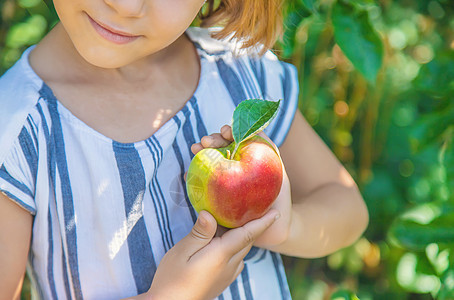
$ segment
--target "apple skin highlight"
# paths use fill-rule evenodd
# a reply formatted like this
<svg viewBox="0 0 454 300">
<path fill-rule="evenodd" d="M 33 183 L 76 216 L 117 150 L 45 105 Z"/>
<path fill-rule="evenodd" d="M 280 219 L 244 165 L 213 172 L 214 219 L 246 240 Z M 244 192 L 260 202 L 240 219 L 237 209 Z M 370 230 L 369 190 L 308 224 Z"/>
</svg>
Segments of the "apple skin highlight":
<svg viewBox="0 0 454 300">
<path fill-rule="evenodd" d="M 187 176 L 186 186 L 189 198 L 196 211 L 206 210 L 214 216 L 219 225 L 229 228 L 235 228 L 241 226 L 250 221 L 261 217 L 267 212 L 279 194 L 281 188 L 283 177 L 282 163 L 278 154 L 272 145 L 265 139 L 257 135 L 240 144 L 234 157 L 228 158 L 233 149 L 233 142 L 229 147 L 216 149 L 210 148 L 204 149 L 197 153 L 190 164 Z"/>
</svg>

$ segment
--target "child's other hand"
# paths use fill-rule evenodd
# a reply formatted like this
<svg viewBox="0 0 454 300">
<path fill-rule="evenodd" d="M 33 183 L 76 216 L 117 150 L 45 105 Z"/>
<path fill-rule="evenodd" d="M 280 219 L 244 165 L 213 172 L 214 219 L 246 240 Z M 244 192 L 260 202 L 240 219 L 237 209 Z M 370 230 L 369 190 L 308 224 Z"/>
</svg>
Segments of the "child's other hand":
<svg viewBox="0 0 454 300">
<path fill-rule="evenodd" d="M 166 253 L 159 265 L 148 293 L 152 299 L 181 300 L 179 299 L 192 300 L 212 299 L 216 297 L 232 283 L 241 272 L 244 266 L 243 259 L 247 254 L 255 241 L 262 233 L 274 223 L 279 213 L 275 210 L 270 210 L 266 215 L 259 219 L 251 221 L 241 227 L 227 231 L 221 237 L 215 237 L 217 224 L 213 216 L 205 211 L 201 211 L 197 220 L 191 232 Z"/>
<path fill-rule="evenodd" d="M 285 168 L 282 162 L 283 170 L 283 181 L 280 193 L 271 208 L 278 210 L 281 216 L 278 220 L 255 241 L 254 246 L 265 248 L 271 248 L 282 243 L 287 239 L 290 229 L 292 205 L 289 179 L 285 171 Z M 202 138 L 200 143 L 193 144 L 191 148 L 192 152 L 196 154 L 204 148 L 219 148 L 228 146 L 233 140 L 232 130 L 229 125 L 225 125 L 221 128 L 220 133 L 214 133 L 209 136 L 205 136 Z M 265 133 L 263 131 L 258 134 L 269 141 L 275 148 L 278 153 L 280 153 L 278 149 Z"/>
</svg>

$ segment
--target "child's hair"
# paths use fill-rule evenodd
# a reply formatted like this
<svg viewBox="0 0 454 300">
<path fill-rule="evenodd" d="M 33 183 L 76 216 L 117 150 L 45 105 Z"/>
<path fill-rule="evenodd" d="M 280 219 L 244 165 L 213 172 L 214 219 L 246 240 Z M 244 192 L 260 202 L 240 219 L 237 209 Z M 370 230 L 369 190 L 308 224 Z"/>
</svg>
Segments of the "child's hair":
<svg viewBox="0 0 454 300">
<path fill-rule="evenodd" d="M 262 46 L 260 53 L 262 54 L 273 46 L 282 30 L 282 19 L 281 8 L 283 0 L 207 0 L 206 6 L 200 14 L 201 26 L 204 27 L 220 24 L 224 27 L 213 36 L 217 38 L 221 39 L 229 37 L 236 38 L 242 42 L 242 48 L 249 48 L 258 46 Z"/>
</svg>

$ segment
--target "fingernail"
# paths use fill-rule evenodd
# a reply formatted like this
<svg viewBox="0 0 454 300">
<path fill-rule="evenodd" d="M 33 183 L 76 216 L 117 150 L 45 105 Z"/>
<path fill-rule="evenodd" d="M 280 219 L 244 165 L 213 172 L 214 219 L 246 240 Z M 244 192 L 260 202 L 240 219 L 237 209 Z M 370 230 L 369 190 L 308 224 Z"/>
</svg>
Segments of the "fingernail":
<svg viewBox="0 0 454 300">
<path fill-rule="evenodd" d="M 199 220 L 198 218 L 199 224 L 203 227 L 205 227 L 207 223 L 207 220 L 204 218 L 200 216 L 199 215 Z"/>
</svg>

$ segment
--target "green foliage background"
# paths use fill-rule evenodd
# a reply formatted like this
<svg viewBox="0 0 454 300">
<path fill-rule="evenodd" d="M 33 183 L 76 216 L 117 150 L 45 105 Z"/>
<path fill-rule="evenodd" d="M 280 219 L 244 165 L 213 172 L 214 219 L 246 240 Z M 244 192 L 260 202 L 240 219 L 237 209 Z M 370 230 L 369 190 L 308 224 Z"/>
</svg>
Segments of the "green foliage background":
<svg viewBox="0 0 454 300">
<path fill-rule="evenodd" d="M 300 108 L 307 119 L 356 179 L 369 208 L 370 224 L 363 238 L 350 247 L 324 258 L 310 260 L 285 258 L 286 268 L 293 298 L 314 300 L 323 299 L 454 299 L 454 153 L 452 143 L 454 129 L 454 2 L 446 0 L 287 0 L 285 4 L 285 33 L 275 52 L 282 58 L 296 65 L 299 70 L 300 90 Z M 0 4 L 0 75 L 12 65 L 27 46 L 38 42 L 57 20 L 50 0 L 3 0 Z M 26 281 L 22 299 L 29 299 L 29 286 Z"/>
</svg>

